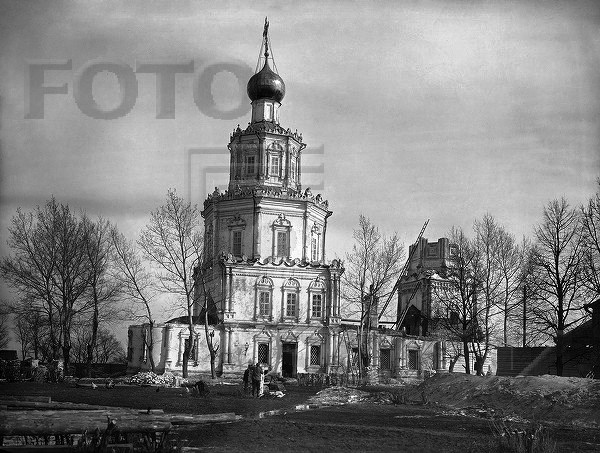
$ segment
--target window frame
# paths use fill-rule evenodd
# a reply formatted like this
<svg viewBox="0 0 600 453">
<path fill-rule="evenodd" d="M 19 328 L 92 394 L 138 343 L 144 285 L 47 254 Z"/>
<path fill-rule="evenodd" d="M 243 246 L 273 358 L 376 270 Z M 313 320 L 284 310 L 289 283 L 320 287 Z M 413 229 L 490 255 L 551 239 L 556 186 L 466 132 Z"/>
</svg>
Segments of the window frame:
<svg viewBox="0 0 600 453">
<path fill-rule="evenodd" d="M 262 317 L 269 316 L 271 311 L 271 292 L 264 290 L 260 290 L 259 292 L 258 311 L 258 315 Z"/>
<path fill-rule="evenodd" d="M 275 257 L 280 258 L 288 258 L 290 254 L 290 248 L 289 231 L 279 230 L 275 234 L 276 239 L 275 252 Z M 280 237 L 284 237 L 284 243 L 282 248 L 280 242 Z"/>
<path fill-rule="evenodd" d="M 386 347 L 384 348 L 380 348 L 380 354 L 379 361 L 380 369 L 383 370 L 391 370 L 392 368 L 392 356 L 391 349 L 390 347 Z M 387 367 L 384 367 L 383 364 L 382 358 L 384 354 L 384 350 L 386 355 L 388 355 L 387 360 Z"/>
<path fill-rule="evenodd" d="M 257 279 L 255 287 L 255 297 L 254 318 L 255 320 L 272 321 L 273 311 L 273 283 L 272 279 L 265 275 L 263 275 Z M 268 304 L 266 312 L 262 309 L 264 305 L 262 294 L 266 294 L 268 294 Z"/>
<path fill-rule="evenodd" d="M 232 245 L 231 250 L 233 255 L 241 257 L 243 254 L 243 230 L 240 228 L 235 228 L 237 229 L 232 229 L 231 234 L 231 239 Z M 240 241 L 236 244 L 236 237 L 238 237 Z M 239 246 L 239 250 L 236 250 L 236 245 Z"/>
<path fill-rule="evenodd" d="M 313 319 L 322 319 L 323 315 L 323 294 L 321 293 L 314 293 L 312 294 L 311 295 L 311 313 L 310 317 Z M 315 299 L 318 298 L 319 302 L 319 313 L 317 316 L 315 313 Z"/>
<path fill-rule="evenodd" d="M 270 343 L 265 341 L 258 341 L 257 344 L 257 354 L 256 361 L 262 365 L 270 365 Z M 261 361 L 261 347 L 266 348 L 266 361 Z"/>
<path fill-rule="evenodd" d="M 309 366 L 312 367 L 318 366 L 320 367 L 322 363 L 322 349 L 321 344 L 310 344 L 309 347 L 310 347 L 309 352 Z M 318 354 L 317 363 L 313 363 L 313 348 L 319 349 L 318 350 Z"/>
<path fill-rule="evenodd" d="M 278 153 L 272 153 L 270 154 L 269 163 L 269 176 L 271 177 L 275 177 L 280 178 L 281 176 L 281 170 L 282 166 L 281 163 L 282 159 L 280 154 Z"/>
<path fill-rule="evenodd" d="M 245 155 L 244 158 L 244 174 L 247 176 L 252 176 L 256 175 L 256 157 L 253 153 L 253 155 Z M 250 160 L 252 160 L 252 162 L 250 165 Z"/>
</svg>

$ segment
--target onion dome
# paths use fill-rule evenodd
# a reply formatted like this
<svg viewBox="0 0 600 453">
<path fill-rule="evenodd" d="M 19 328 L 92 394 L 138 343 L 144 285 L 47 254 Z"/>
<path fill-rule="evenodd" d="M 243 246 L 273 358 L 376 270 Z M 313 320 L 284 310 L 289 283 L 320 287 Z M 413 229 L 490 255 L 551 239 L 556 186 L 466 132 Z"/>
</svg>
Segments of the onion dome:
<svg viewBox="0 0 600 453">
<path fill-rule="evenodd" d="M 268 59 L 265 59 L 265 63 L 262 69 L 251 77 L 247 85 L 247 93 L 251 101 L 255 101 L 259 99 L 270 99 L 280 103 L 285 95 L 285 84 L 281 77 L 269 67 Z"/>
</svg>

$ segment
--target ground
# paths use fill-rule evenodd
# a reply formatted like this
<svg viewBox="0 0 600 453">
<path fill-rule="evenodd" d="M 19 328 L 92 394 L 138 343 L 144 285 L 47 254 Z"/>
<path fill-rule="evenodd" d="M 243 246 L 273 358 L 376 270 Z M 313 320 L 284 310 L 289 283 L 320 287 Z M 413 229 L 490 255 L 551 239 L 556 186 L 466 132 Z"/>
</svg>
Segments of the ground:
<svg viewBox="0 0 600 453">
<path fill-rule="evenodd" d="M 560 452 L 600 451 L 600 382 L 584 379 L 545 377 L 509 378 L 468 376 L 460 374 L 447 374 L 431 378 L 419 386 L 391 386 L 369 387 L 360 390 L 335 387 L 327 389 L 291 386 L 283 398 L 253 399 L 243 394 L 241 385 L 211 385 L 208 396 L 199 396 L 181 389 L 148 387 L 96 388 L 75 388 L 67 384 L 7 383 L 0 384 L 0 395 L 49 395 L 54 400 L 141 408 L 163 408 L 166 412 L 195 413 L 234 412 L 244 417 L 240 422 L 179 429 L 174 433 L 179 446 L 200 447 L 204 451 L 353 451 L 458 452 L 507 451 L 498 448 L 499 440 L 493 433 L 500 427 L 526 430 L 531 420 L 542 423 Z"/>
</svg>

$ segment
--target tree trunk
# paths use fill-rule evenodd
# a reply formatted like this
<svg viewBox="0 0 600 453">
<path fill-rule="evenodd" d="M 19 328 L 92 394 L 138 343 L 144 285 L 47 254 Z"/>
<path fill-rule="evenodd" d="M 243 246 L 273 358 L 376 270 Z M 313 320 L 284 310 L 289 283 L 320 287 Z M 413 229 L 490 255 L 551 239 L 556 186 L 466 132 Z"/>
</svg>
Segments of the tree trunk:
<svg viewBox="0 0 600 453">
<path fill-rule="evenodd" d="M 555 346 L 556 354 L 556 372 L 557 376 L 563 376 L 563 364 L 564 336 L 564 331 L 558 329 L 556 339 L 556 348 Z"/>
<path fill-rule="evenodd" d="M 147 338 L 147 344 L 148 356 L 150 363 L 151 371 L 155 373 L 155 364 L 153 354 L 154 339 L 153 336 L 154 321 L 152 319 L 149 323 L 149 335 L 145 338 Z"/>
<path fill-rule="evenodd" d="M 86 347 L 87 351 L 86 364 L 86 372 L 88 377 L 92 377 L 92 365 L 94 357 L 93 356 L 94 351 L 97 341 L 97 337 L 99 322 L 98 293 L 97 295 L 96 285 L 94 284 L 93 290 L 94 310 L 92 322 L 92 334 L 91 338 Z"/>
<path fill-rule="evenodd" d="M 465 360 L 465 372 L 466 374 L 470 374 L 470 368 L 469 349 L 469 345 L 468 340 L 463 339 L 463 352 Z"/>
<path fill-rule="evenodd" d="M 182 372 L 183 378 L 187 378 L 188 376 L 188 363 L 190 351 L 187 345 L 184 349 L 183 355 Z"/>
</svg>

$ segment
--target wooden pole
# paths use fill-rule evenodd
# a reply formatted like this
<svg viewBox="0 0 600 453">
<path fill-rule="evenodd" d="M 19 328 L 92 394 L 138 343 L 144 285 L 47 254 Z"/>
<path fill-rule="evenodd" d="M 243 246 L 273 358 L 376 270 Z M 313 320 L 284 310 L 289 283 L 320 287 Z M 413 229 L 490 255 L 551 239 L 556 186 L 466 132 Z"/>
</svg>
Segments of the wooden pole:
<svg viewBox="0 0 600 453">
<path fill-rule="evenodd" d="M 148 414 L 136 412 L 128 412 L 117 409 L 115 410 L 90 410 L 86 411 L 72 410 L 48 411 L 10 411 L 0 413 L 0 436 L 19 435 L 30 435 L 37 436 L 53 434 L 80 434 L 85 431 L 92 432 L 97 429 L 104 430 L 109 420 L 115 420 L 118 430 L 122 432 L 158 432 L 170 429 L 174 425 L 187 425 L 234 421 L 241 419 L 241 416 L 231 413 L 193 415 L 171 414 Z"/>
</svg>

